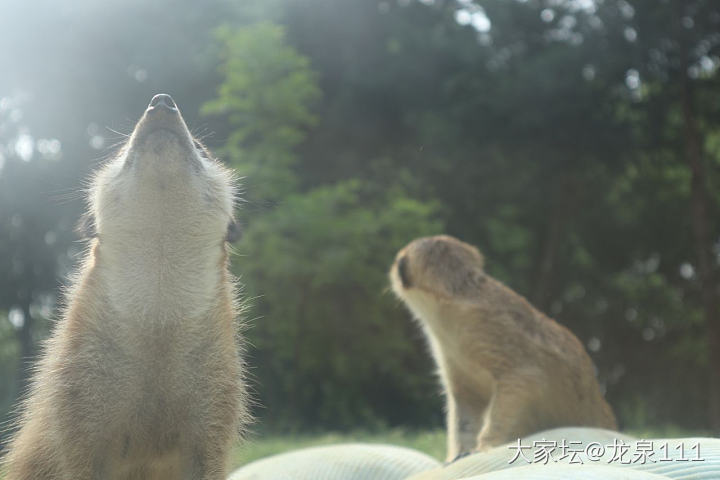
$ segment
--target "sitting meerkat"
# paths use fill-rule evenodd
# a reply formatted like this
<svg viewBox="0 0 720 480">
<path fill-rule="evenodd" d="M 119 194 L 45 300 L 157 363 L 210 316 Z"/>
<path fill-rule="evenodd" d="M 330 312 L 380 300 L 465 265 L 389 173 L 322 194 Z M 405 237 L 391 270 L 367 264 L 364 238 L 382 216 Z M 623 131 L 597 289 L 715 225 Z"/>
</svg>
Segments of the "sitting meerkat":
<svg viewBox="0 0 720 480">
<path fill-rule="evenodd" d="M 416 239 L 399 252 L 390 271 L 392 289 L 418 319 L 425 333 L 438 368 L 447 403 L 447 461 L 476 450 L 484 450 L 542 430 L 564 426 L 589 426 L 616 429 L 615 418 L 596 381 L 594 365 L 579 340 L 567 329 L 538 311 L 523 298 L 484 272 L 484 259 L 476 248 L 449 236 L 436 236 Z"/>
<path fill-rule="evenodd" d="M 235 324 L 237 310 L 232 279 L 228 271 L 227 235 L 235 231 L 233 219 L 234 186 L 231 176 L 191 134 L 170 95 L 156 94 L 120 153 L 97 172 L 89 190 L 89 226 L 93 231 L 83 263 L 66 297 L 66 307 L 45 346 L 19 419 L 19 430 L 11 442 L 6 460 L 6 480 L 148 480 L 152 479 L 225 480 L 227 455 L 244 419 L 246 402 Z"/>
</svg>

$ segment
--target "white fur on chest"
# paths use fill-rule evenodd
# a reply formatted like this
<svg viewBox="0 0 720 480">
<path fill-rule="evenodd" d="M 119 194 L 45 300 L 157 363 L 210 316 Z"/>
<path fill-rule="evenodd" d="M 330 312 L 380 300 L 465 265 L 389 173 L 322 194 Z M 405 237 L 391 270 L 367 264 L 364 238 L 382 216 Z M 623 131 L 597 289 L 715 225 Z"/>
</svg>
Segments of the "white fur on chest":
<svg viewBox="0 0 720 480">
<path fill-rule="evenodd" d="M 106 202 L 98 221 L 100 229 L 97 262 L 103 289 L 112 309 L 124 316 L 132 318 L 154 317 L 159 319 L 196 318 L 209 310 L 215 300 L 222 279 L 224 248 L 221 232 L 226 229 L 227 217 L 212 210 L 211 205 L 205 197 L 191 194 L 199 180 L 191 176 L 165 174 L 148 167 L 141 182 L 132 189 L 117 188 L 118 202 Z"/>
<path fill-rule="evenodd" d="M 218 291 L 222 280 L 221 257 L 221 247 L 209 248 L 198 245 L 185 245 L 169 242 L 159 242 L 153 244 L 117 246 L 100 251 L 99 270 L 103 290 L 112 310 L 127 318 L 144 318 L 170 321 L 174 319 L 194 319 L 204 315 L 216 305 Z"/>
<path fill-rule="evenodd" d="M 420 291 L 407 291 L 404 298 L 425 333 L 432 354 L 437 364 L 440 375 L 446 386 L 451 382 L 450 369 L 457 374 L 461 372 L 470 378 L 475 377 L 484 372 L 482 366 L 472 363 L 468 364 L 467 358 L 473 358 L 479 351 L 484 349 L 488 346 L 485 339 L 477 334 L 472 321 L 477 314 L 474 304 L 463 304 L 456 301 L 452 305 Z"/>
</svg>

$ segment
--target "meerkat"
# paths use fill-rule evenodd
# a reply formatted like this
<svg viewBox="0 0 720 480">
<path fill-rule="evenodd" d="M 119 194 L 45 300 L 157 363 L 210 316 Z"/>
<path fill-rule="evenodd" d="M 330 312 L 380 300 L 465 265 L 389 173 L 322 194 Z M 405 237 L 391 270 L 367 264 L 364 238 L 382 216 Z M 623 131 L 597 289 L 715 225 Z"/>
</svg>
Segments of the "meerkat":
<svg viewBox="0 0 720 480">
<path fill-rule="evenodd" d="M 226 478 L 228 453 L 246 417 L 246 400 L 236 322 L 235 286 L 228 269 L 227 241 L 235 232 L 233 216 L 234 190 L 232 177 L 189 132 L 180 112 L 170 96 L 162 93 L 154 97 L 119 154 L 96 173 L 89 191 L 88 225 L 93 231 L 83 263 L 66 297 L 66 306 L 44 348 L 19 419 L 19 429 L 8 449 L 5 480 L 218 480 Z"/>
<path fill-rule="evenodd" d="M 593 363 L 580 342 L 568 329 L 538 311 L 524 298 L 484 272 L 484 257 L 476 248 L 449 236 L 417 238 L 398 253 L 390 271 L 392 289 L 418 320 L 427 338 L 446 396 L 447 462 L 473 451 L 481 451 L 545 429 L 564 426 L 590 426 L 616 430 L 615 417 L 597 382 Z"/>
</svg>

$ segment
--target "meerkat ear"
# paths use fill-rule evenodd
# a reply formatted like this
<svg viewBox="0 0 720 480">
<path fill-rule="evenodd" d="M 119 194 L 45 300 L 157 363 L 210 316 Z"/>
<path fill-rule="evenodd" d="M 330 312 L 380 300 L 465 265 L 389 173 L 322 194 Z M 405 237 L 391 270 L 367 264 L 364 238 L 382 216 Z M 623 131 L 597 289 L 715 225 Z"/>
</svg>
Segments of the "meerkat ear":
<svg viewBox="0 0 720 480">
<path fill-rule="evenodd" d="M 233 243 L 240 239 L 242 235 L 242 232 L 239 225 L 235 220 L 231 220 L 228 225 L 226 236 L 225 240 L 230 243 Z"/>
<path fill-rule="evenodd" d="M 88 239 L 92 238 L 97 237 L 97 233 L 94 216 L 91 212 L 84 212 L 81 216 L 76 225 L 74 230 L 77 235 L 82 239 Z"/>
</svg>

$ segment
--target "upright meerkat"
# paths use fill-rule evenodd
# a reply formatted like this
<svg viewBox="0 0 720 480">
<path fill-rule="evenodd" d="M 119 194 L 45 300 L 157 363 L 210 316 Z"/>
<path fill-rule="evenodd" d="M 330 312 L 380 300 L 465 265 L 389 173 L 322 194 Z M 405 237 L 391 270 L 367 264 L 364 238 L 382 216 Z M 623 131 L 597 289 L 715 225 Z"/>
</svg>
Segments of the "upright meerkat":
<svg viewBox="0 0 720 480">
<path fill-rule="evenodd" d="M 563 426 L 592 426 L 616 430 L 616 422 L 611 409 L 603 397 L 595 377 L 594 365 L 579 340 L 567 329 L 538 311 L 523 298 L 484 272 L 484 259 L 476 248 L 449 236 L 436 236 L 416 239 L 398 253 L 390 272 L 392 288 L 420 321 L 438 367 L 447 402 L 448 461 L 475 450 L 484 450 L 544 429 Z"/>
<path fill-rule="evenodd" d="M 20 429 L 8 448 L 6 480 L 215 480 L 226 479 L 226 457 L 245 414 L 245 394 L 235 328 L 236 307 L 225 242 L 233 219 L 234 190 L 230 175 L 191 134 L 170 95 L 155 95 L 122 150 L 96 174 L 89 192 L 89 220 L 95 231 L 80 271 L 66 297 L 66 309 L 56 325 L 40 359 L 20 419 Z"/>
</svg>

